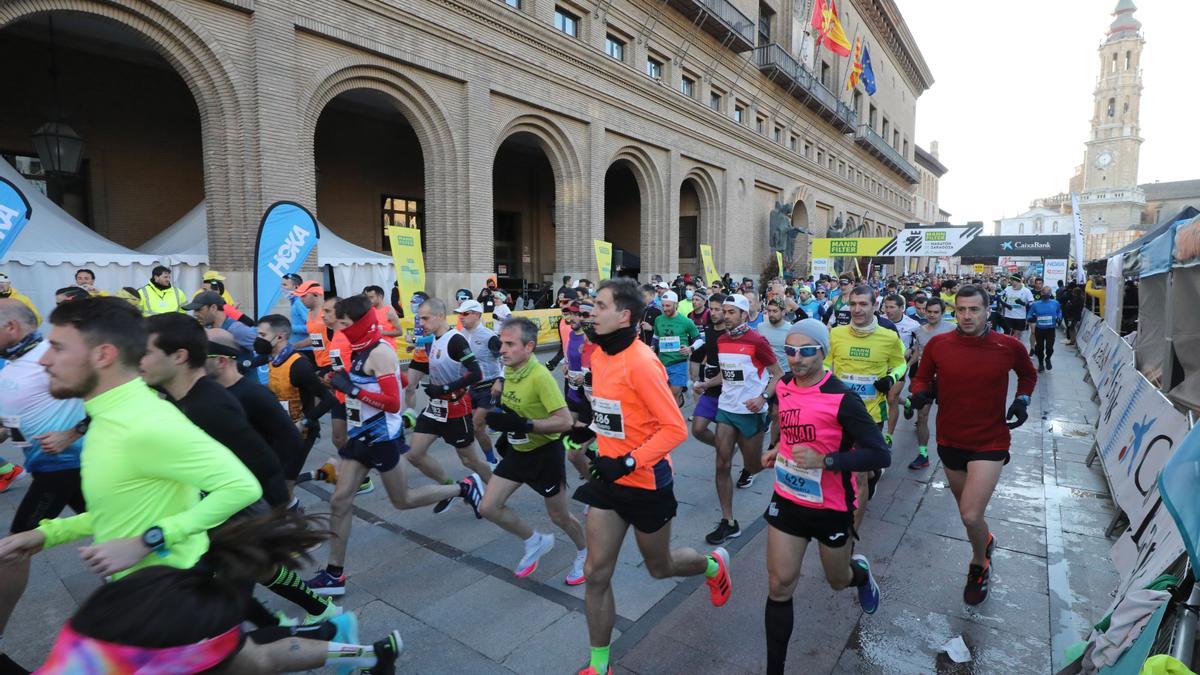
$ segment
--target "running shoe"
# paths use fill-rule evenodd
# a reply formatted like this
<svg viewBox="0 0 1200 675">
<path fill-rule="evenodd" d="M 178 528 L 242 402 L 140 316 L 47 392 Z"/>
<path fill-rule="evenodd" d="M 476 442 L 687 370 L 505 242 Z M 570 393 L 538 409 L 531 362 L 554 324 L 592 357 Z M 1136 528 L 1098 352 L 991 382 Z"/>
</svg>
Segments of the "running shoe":
<svg viewBox="0 0 1200 675">
<path fill-rule="evenodd" d="M 12 469 L 4 474 L 0 474 L 0 492 L 6 491 L 11 485 L 25 470 L 20 466 L 14 464 Z"/>
<path fill-rule="evenodd" d="M 918 453 L 917 457 L 907 466 L 911 470 L 918 470 L 926 468 L 930 465 L 930 462 L 928 456 Z"/>
<path fill-rule="evenodd" d="M 861 608 L 868 614 L 873 614 L 877 611 L 880 600 L 880 591 L 875 579 L 871 571 L 869 562 L 865 556 L 861 554 L 852 555 L 851 564 L 855 564 L 866 572 L 867 576 L 867 582 L 858 588 L 858 596 Z"/>
<path fill-rule="evenodd" d="M 374 675 L 394 675 L 396 671 L 395 663 L 399 655 L 403 650 L 404 644 L 399 631 L 394 629 L 388 636 L 374 643 L 373 647 L 377 662 L 376 666 L 369 669 L 364 669 L 360 672 Z"/>
<path fill-rule="evenodd" d="M 532 546 L 526 544 L 524 553 L 515 570 L 516 577 L 521 578 L 525 578 L 531 574 L 537 569 L 538 563 L 541 557 L 553 548 L 555 541 L 554 536 L 541 533 L 534 533 L 539 536 Z"/>
<path fill-rule="evenodd" d="M 375 485 L 370 477 L 367 477 L 361 484 L 355 496 L 360 496 L 371 493 L 375 491 Z"/>
<path fill-rule="evenodd" d="M 336 605 L 332 602 L 329 602 L 324 612 L 318 615 L 307 614 L 301 625 L 311 625 L 327 621 L 331 621 L 334 617 L 341 615 L 343 612 L 342 608 Z"/>
<path fill-rule="evenodd" d="M 1045 365 L 1047 371 L 1052 370 L 1052 361 L 1051 357 L 1046 357 L 1045 361 Z"/>
<path fill-rule="evenodd" d="M 485 485 L 479 475 L 473 472 L 472 474 L 465 478 L 460 483 L 464 490 L 463 497 L 466 502 L 470 505 L 477 519 L 482 519 L 482 515 L 480 511 L 480 505 L 482 498 Z"/>
<path fill-rule="evenodd" d="M 738 479 L 737 478 L 736 486 L 740 489 L 745 489 L 750 487 L 754 484 L 755 474 L 749 473 L 746 469 L 742 469 Z"/>
<path fill-rule="evenodd" d="M 329 573 L 327 569 L 323 568 L 312 578 L 306 581 L 306 584 L 316 593 L 320 595 L 333 596 L 340 596 L 345 594 L 346 575 L 344 574 L 336 577 Z"/>
<path fill-rule="evenodd" d="M 602 675 L 590 665 L 577 672 L 577 675 Z M 612 675 L 613 672 L 610 666 L 604 675 Z"/>
<path fill-rule="evenodd" d="M 868 500 L 872 500 L 876 492 L 878 484 L 884 473 L 885 469 L 882 468 L 871 471 L 868 480 Z"/>
<path fill-rule="evenodd" d="M 990 577 L 990 563 L 982 567 L 971 563 L 969 570 L 966 584 L 963 593 L 963 598 L 965 603 L 972 606 L 980 604 L 987 598 L 988 592 L 988 581 Z"/>
<path fill-rule="evenodd" d="M 736 538 L 741 536 L 740 526 L 736 520 L 732 521 L 728 521 L 721 519 L 718 523 L 715 529 L 706 536 L 706 540 L 709 544 L 716 545 L 722 544 L 731 539 Z"/>
<path fill-rule="evenodd" d="M 358 644 L 358 625 L 357 618 L 353 612 L 347 612 L 331 621 L 338 629 L 332 642 L 344 645 L 354 645 Z M 335 671 L 340 675 L 352 675 L 357 668 L 353 666 L 343 665 L 335 666 Z"/>
<path fill-rule="evenodd" d="M 911 399 L 905 399 L 903 403 L 903 416 L 905 420 L 909 420 L 913 419 L 915 412 L 911 404 Z"/>
<path fill-rule="evenodd" d="M 706 583 L 710 589 L 711 601 L 714 606 L 721 607 L 727 602 L 731 594 L 732 587 L 729 569 L 729 554 L 722 546 L 712 550 L 711 557 L 717 562 L 719 569 L 715 576 L 706 579 Z"/>
<path fill-rule="evenodd" d="M 456 496 L 449 497 L 440 501 L 434 506 L 433 511 L 434 514 L 440 514 L 444 512 L 453 504 L 455 500 L 459 499 L 461 495 L 454 495 Z"/>
<path fill-rule="evenodd" d="M 988 563 L 989 575 L 992 561 L 992 556 L 996 546 L 996 541 L 993 534 L 989 532 L 989 538 L 985 554 Z"/>
<path fill-rule="evenodd" d="M 564 581 L 567 586 L 575 586 L 585 583 L 586 579 L 584 568 L 586 560 L 586 550 L 578 552 L 570 570 Z"/>
</svg>

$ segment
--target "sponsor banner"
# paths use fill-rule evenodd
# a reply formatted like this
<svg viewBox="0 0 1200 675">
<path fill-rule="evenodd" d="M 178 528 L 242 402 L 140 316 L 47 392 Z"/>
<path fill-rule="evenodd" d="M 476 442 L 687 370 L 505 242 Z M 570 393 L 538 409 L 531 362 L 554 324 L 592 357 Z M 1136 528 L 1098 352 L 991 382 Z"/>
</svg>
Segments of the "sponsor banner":
<svg viewBox="0 0 1200 675">
<path fill-rule="evenodd" d="M 712 248 L 710 245 L 701 244 L 699 248 L 701 253 L 705 277 L 706 284 L 710 285 L 721 278 L 715 266 Z"/>
<path fill-rule="evenodd" d="M 886 248 L 894 248 L 895 238 L 881 237 L 883 238 L 812 238 L 811 243 L 811 258 L 851 257 L 858 256 L 870 257 L 894 254 L 881 252 Z"/>
<path fill-rule="evenodd" d="M 779 251 L 775 251 L 775 255 L 777 264 L 779 277 L 782 278 L 784 277 L 785 271 L 784 263 L 782 253 Z"/>
<path fill-rule="evenodd" d="M 1065 258 L 1069 256 L 1070 242 L 1070 235 L 1026 235 L 1004 236 L 976 236 L 955 252 L 952 255 L 976 257 L 998 256 L 1024 256 L 1040 258 Z"/>
<path fill-rule="evenodd" d="M 0 258 L 3 258 L 32 216 L 32 207 L 27 199 L 17 186 L 4 178 L 0 178 Z"/>
<path fill-rule="evenodd" d="M 1075 281 L 1080 284 L 1085 283 L 1084 259 L 1085 247 L 1081 217 L 1078 205 L 1078 201 L 1076 193 L 1071 193 L 1071 199 L 1073 220 L 1072 229 L 1073 254 L 1076 264 L 1076 268 Z"/>
<path fill-rule="evenodd" d="M 897 237 L 896 251 L 885 253 L 889 255 L 943 257 L 956 255 L 969 242 L 982 233 L 983 225 L 973 225 L 965 227 L 907 228 Z"/>
<path fill-rule="evenodd" d="M 1114 600 L 1106 614 L 1130 591 L 1144 588 L 1157 577 L 1172 567 L 1186 549 L 1181 535 L 1166 507 L 1156 498 L 1155 507 L 1140 519 L 1131 521 L 1129 528 L 1121 535 L 1111 549 L 1110 554 L 1121 579 Z"/>
<path fill-rule="evenodd" d="M 424 261 L 419 228 L 389 227 L 387 229 L 399 291 L 400 307 L 409 307 L 412 295 L 416 292 L 425 291 L 426 285 Z"/>
<path fill-rule="evenodd" d="M 832 266 L 830 258 L 813 258 L 811 261 L 811 273 L 814 279 L 819 279 L 821 275 L 831 275 Z"/>
<path fill-rule="evenodd" d="M 985 264 L 974 263 L 972 267 L 974 273 L 979 274 L 984 273 L 985 269 Z"/>
<path fill-rule="evenodd" d="M 280 201 L 270 206 L 263 215 L 256 243 L 255 294 L 256 302 L 253 315 L 260 316 L 269 313 L 282 294 L 281 280 L 284 275 L 297 273 L 317 243 L 319 233 L 316 220 L 306 208 L 294 202 Z"/>
<path fill-rule="evenodd" d="M 594 248 L 598 272 L 598 279 L 601 281 L 611 278 L 612 260 L 613 251 L 611 243 L 603 240 L 594 239 Z"/>
<path fill-rule="evenodd" d="M 561 315 L 561 310 L 555 309 L 523 310 L 511 312 L 511 317 L 524 317 L 530 319 L 538 328 L 537 346 L 556 345 L 560 339 L 557 330 L 557 325 Z M 409 341 L 413 336 L 414 318 L 410 316 L 400 317 L 400 325 L 403 333 L 395 338 L 397 347 L 396 351 L 400 360 L 405 361 L 411 360 L 414 350 Z M 499 323 L 494 321 L 491 313 L 482 314 L 482 324 L 498 333 Z"/>
<path fill-rule="evenodd" d="M 1068 269 L 1068 263 L 1066 259 L 1047 259 L 1044 264 L 1044 278 L 1045 284 L 1053 289 L 1057 289 L 1058 282 L 1062 281 L 1065 286 L 1066 282 Z"/>
</svg>

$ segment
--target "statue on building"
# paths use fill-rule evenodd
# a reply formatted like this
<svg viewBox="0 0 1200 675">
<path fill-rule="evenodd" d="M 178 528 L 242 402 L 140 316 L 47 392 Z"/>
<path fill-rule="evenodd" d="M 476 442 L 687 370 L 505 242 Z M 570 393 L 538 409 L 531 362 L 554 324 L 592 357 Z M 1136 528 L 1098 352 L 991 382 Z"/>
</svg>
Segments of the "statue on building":
<svg viewBox="0 0 1200 675">
<path fill-rule="evenodd" d="M 769 217 L 769 239 L 771 251 L 780 251 L 788 265 L 793 261 L 795 252 L 795 235 L 809 233 L 804 228 L 796 227 L 791 221 L 792 206 L 777 201 Z"/>
</svg>

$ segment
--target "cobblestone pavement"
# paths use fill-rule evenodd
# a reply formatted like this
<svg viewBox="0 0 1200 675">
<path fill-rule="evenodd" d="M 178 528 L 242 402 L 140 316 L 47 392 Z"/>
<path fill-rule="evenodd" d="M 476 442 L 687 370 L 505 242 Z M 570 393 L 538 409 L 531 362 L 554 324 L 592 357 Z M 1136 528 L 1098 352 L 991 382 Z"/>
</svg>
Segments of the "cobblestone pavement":
<svg viewBox="0 0 1200 675">
<path fill-rule="evenodd" d="M 796 625 L 789 653 L 789 671 L 799 673 L 1048 673 L 1061 655 L 1106 608 L 1117 580 L 1103 532 L 1114 511 L 1098 462 L 1091 470 L 1084 465 L 1097 412 L 1077 353 L 1060 343 L 1054 370 L 1041 376 L 1026 425 L 1014 432 L 1012 457 L 986 515 L 998 540 L 989 600 L 975 609 L 960 600 L 970 548 L 936 456 L 928 470 L 907 470 L 916 447 L 913 426 L 901 420 L 892 463 L 868 512 L 857 548 L 870 558 L 883 592 L 881 608 L 873 617 L 861 613 L 852 592 L 833 593 L 824 582 L 815 553 L 810 552 L 796 595 Z M 530 578 L 516 579 L 511 570 L 522 553 L 522 542 L 459 506 L 439 516 L 426 509 L 395 511 L 381 488 L 358 499 L 347 568 L 349 580 L 342 606 L 359 614 L 362 639 L 374 640 L 395 626 L 406 640 L 400 673 L 573 673 L 585 664 L 588 649 L 582 587 L 569 588 L 561 582 L 575 554 L 569 540 L 552 525 L 533 491 L 520 490 L 509 503 L 537 529 L 557 535 L 557 544 Z M 653 580 L 646 571 L 629 535 L 613 580 L 618 616 L 613 650 L 616 673 L 762 673 L 766 665 L 762 618 L 766 594 L 765 537 L 762 515 L 772 485 L 765 472 L 750 489 L 736 491 L 734 505 L 744 535 L 731 543 L 734 596 L 723 609 L 712 608 L 701 580 Z M 29 586 L 1 646 L 27 668 L 42 661 L 60 624 L 100 582 L 81 566 L 75 546 L 64 546 L 35 557 Z M 712 449 L 691 439 L 673 452 L 679 512 L 672 526 L 672 544 L 707 550 L 703 537 L 720 517 L 713 487 Z M 310 514 L 327 512 L 329 491 L 323 483 L 297 491 Z M 974 660 L 958 666 L 939 653 L 943 643 L 961 634 Z M 0 497 L 0 520 L 9 521 L 28 483 L 19 481 Z M 439 442 L 432 452 L 454 476 L 464 472 L 450 448 Z M 313 467 L 333 453 L 326 436 L 309 457 Z M 427 480 L 408 466 L 412 485 Z M 296 612 L 263 595 L 268 605 Z"/>
</svg>

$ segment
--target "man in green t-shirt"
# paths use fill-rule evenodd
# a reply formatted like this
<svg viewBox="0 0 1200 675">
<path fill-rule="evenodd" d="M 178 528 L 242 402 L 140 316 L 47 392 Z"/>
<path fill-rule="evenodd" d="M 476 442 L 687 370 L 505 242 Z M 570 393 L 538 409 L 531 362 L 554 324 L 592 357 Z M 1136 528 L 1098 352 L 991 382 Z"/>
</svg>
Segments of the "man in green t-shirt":
<svg viewBox="0 0 1200 675">
<path fill-rule="evenodd" d="M 500 329 L 500 356 L 505 368 L 499 408 L 485 416 L 489 428 L 502 433 L 495 446 L 502 459 L 494 469 L 480 507 L 482 516 L 524 540 L 524 553 L 515 570 L 516 577 L 524 578 L 533 573 L 541 557 L 551 550 L 555 540 L 553 535 L 536 532 L 506 505 L 507 500 L 523 483 L 544 497 L 548 515 L 555 524 L 562 529 L 577 547 L 577 556 L 565 580 L 566 585 L 579 585 L 585 581 L 583 568 L 587 553 L 584 532 L 580 522 L 569 512 L 566 492 L 565 451 L 561 438 L 574 424 L 561 390 L 550 371 L 533 356 L 538 336 L 538 327 L 526 318 L 509 318 Z"/>
<path fill-rule="evenodd" d="M 688 385 L 688 358 L 691 353 L 691 346 L 699 336 L 698 329 L 692 320 L 678 311 L 678 298 L 674 292 L 668 291 L 661 297 L 663 313 L 655 319 L 653 333 L 659 358 L 666 369 L 669 385 L 680 407 L 685 403 L 684 392 Z"/>
</svg>

